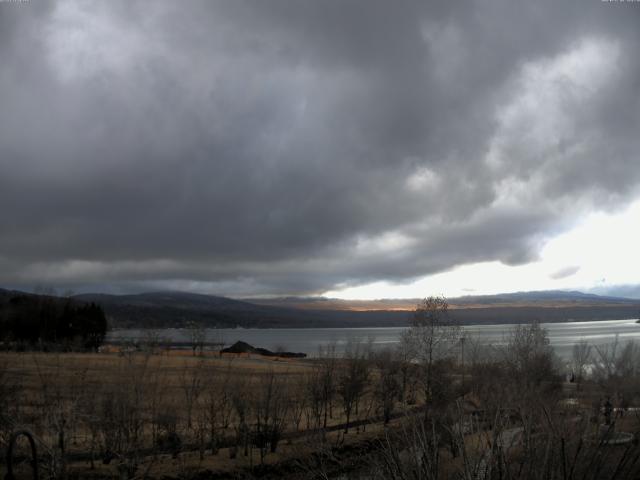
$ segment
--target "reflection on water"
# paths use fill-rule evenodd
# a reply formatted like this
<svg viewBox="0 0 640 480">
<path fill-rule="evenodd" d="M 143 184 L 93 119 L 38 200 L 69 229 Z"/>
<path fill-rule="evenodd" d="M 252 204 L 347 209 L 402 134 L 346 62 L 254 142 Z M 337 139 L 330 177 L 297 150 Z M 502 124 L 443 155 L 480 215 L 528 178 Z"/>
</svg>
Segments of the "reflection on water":
<svg viewBox="0 0 640 480">
<path fill-rule="evenodd" d="M 254 346 L 266 348 L 271 350 L 284 349 L 289 351 L 306 353 L 311 356 L 316 354 L 319 346 L 334 343 L 340 352 L 349 340 L 370 341 L 377 348 L 390 347 L 398 343 L 404 327 L 380 328 L 330 328 L 290 329 L 207 329 L 207 338 L 210 343 L 221 337 L 227 345 L 242 340 Z M 613 320 L 611 321 L 573 322 L 541 324 L 547 329 L 550 341 L 559 356 L 566 359 L 570 357 L 573 343 L 583 339 L 594 345 L 610 343 L 618 336 L 621 343 L 633 339 L 640 340 L 640 325 L 633 320 Z M 466 334 L 477 338 L 483 343 L 499 344 L 504 343 L 509 331 L 514 325 L 476 325 L 464 327 Z M 110 332 L 107 341 L 122 341 L 126 339 L 143 339 L 148 335 L 144 330 L 124 329 Z M 189 333 L 183 329 L 163 329 L 156 331 L 160 337 L 167 338 L 174 342 L 189 342 Z"/>
</svg>

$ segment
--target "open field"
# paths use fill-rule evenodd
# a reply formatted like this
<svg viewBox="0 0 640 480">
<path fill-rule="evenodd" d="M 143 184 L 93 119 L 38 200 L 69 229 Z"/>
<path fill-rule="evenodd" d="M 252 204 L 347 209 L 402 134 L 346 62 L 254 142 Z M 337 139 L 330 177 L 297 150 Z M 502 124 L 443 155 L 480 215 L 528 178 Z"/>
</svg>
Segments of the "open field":
<svg viewBox="0 0 640 480">
<path fill-rule="evenodd" d="M 119 465 L 129 460 L 134 461 L 137 469 L 152 477 L 166 475 L 183 476 L 188 471 L 233 472 L 281 462 L 300 457 L 302 451 L 309 451 L 309 442 L 321 422 L 325 428 L 322 410 L 314 419 L 306 404 L 304 388 L 316 366 L 314 362 L 255 356 L 210 354 L 196 357 L 187 352 L 174 351 L 160 354 L 128 353 L 87 354 L 83 353 L 2 353 L 0 362 L 4 367 L 3 384 L 8 414 L 2 435 L 3 444 L 12 428 L 27 427 L 36 435 L 42 455 L 60 449 L 60 437 L 64 438 L 65 465 L 50 466 L 83 476 L 117 476 Z M 346 436 L 342 433 L 345 417 L 336 398 L 328 411 L 323 441 L 335 445 L 365 442 L 380 434 L 381 424 L 358 427 Z M 275 452 L 258 447 L 248 439 L 258 429 L 271 432 L 274 427 L 283 440 Z M 375 417 L 373 398 L 369 395 L 366 414 Z M 350 421 L 361 424 L 364 418 L 361 414 L 353 414 Z"/>
<path fill-rule="evenodd" d="M 512 478 L 537 478 L 541 468 L 557 472 L 548 478 L 629 479 L 640 473 L 640 452 L 636 440 L 640 431 L 640 394 L 635 347 L 609 351 L 610 370 L 596 372 L 590 380 L 579 375 L 574 382 L 561 381 L 547 343 L 531 344 L 514 335 L 507 346 L 492 350 L 493 356 L 480 355 L 469 342 L 466 364 L 460 365 L 450 358 L 428 364 L 402 356 L 402 350 L 375 352 L 355 343 L 340 356 L 330 349 L 313 360 L 269 358 L 252 355 L 193 354 L 182 351 L 114 351 L 110 353 L 1 353 L 0 388 L 0 446 L 5 450 L 11 431 L 26 428 L 35 435 L 42 478 L 300 478 L 334 478 L 340 475 L 364 475 L 368 478 L 494 478 L 477 472 L 499 468 L 515 469 Z M 17 450 L 18 478 L 30 478 L 24 439 Z M 532 327 L 520 330 L 530 342 L 545 331 Z M 405 477 L 403 471 L 425 471 L 421 477 Z M 575 472 L 565 477 L 560 472 L 569 465 Z M 614 446 L 618 434 L 626 443 Z M 589 470 L 599 474 L 582 477 Z M 598 465 L 587 466 L 596 457 Z M 529 348 L 539 349 L 532 357 Z"/>
</svg>

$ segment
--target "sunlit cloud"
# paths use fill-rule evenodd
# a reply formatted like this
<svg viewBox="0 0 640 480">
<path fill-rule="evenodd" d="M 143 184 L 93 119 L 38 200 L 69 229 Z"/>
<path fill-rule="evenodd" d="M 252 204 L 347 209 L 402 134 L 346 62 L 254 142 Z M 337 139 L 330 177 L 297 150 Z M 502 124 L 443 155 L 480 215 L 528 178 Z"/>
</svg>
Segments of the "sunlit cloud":
<svg viewBox="0 0 640 480">
<path fill-rule="evenodd" d="M 635 284 L 639 281 L 637 269 L 638 247 L 640 243 L 640 201 L 636 201 L 623 212 L 616 214 L 599 213 L 588 216 L 580 225 L 568 232 L 551 239 L 543 248 L 539 261 L 519 266 L 508 266 L 498 262 L 487 262 L 462 266 L 449 271 L 425 277 L 407 284 L 395 284 L 388 282 L 374 282 L 370 284 L 341 290 L 332 290 L 324 293 L 327 297 L 361 299 L 384 298 L 418 298 L 430 295 L 461 296 L 471 294 L 492 294 L 536 290 L 558 289 L 587 291 L 598 288 Z"/>
</svg>

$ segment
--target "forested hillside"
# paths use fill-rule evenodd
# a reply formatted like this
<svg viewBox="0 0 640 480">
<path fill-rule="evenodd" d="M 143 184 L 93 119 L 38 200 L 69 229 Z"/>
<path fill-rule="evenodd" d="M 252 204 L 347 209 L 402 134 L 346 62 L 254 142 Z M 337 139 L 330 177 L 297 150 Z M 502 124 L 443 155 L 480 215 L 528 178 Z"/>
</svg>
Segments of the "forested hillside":
<svg viewBox="0 0 640 480">
<path fill-rule="evenodd" d="M 40 349 L 97 349 L 103 342 L 107 329 L 107 321 L 102 307 L 94 303 L 79 302 L 71 299 L 51 296 L 30 294 L 0 290 L 0 340 L 5 348 L 27 349 L 36 347 Z"/>
</svg>

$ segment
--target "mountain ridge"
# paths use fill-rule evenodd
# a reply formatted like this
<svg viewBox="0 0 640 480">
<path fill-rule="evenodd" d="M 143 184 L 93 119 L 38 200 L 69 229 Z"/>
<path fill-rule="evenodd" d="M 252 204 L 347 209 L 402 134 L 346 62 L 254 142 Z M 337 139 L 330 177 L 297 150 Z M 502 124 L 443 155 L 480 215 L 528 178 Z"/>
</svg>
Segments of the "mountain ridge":
<svg viewBox="0 0 640 480">
<path fill-rule="evenodd" d="M 158 291 L 122 295 L 99 293 L 88 293 L 71 296 L 74 300 L 87 303 L 94 302 L 103 307 L 113 328 L 151 328 L 182 327 L 195 323 L 214 328 L 231 328 L 239 326 L 246 328 L 370 327 L 403 326 L 409 323 L 412 311 L 419 299 L 389 299 L 365 301 L 330 299 L 323 297 L 287 297 L 267 299 L 237 299 L 221 296 L 175 291 Z M 482 296 L 471 295 L 449 299 L 451 315 L 466 324 L 547 322 L 638 318 L 640 311 L 640 300 L 598 295 L 574 291 L 535 291 Z M 23 292 L 0 289 L 0 297 L 15 295 L 36 295 Z"/>
<path fill-rule="evenodd" d="M 448 298 L 447 300 L 451 309 L 464 308 L 481 308 L 487 306 L 539 306 L 554 307 L 578 304 L 591 305 L 595 304 L 620 305 L 640 304 L 640 300 L 621 297 L 607 296 L 577 291 L 551 290 L 544 290 L 540 291 L 527 291 L 485 295 L 468 295 Z M 324 297 L 276 297 L 274 298 L 244 298 L 245 301 L 260 305 L 279 306 L 287 306 L 292 308 L 305 309 L 369 311 L 370 310 L 390 310 L 409 311 L 414 309 L 420 298 L 400 299 L 349 300 Z"/>
</svg>

